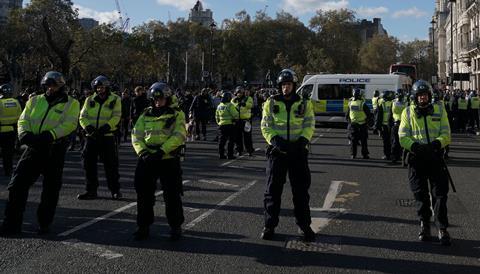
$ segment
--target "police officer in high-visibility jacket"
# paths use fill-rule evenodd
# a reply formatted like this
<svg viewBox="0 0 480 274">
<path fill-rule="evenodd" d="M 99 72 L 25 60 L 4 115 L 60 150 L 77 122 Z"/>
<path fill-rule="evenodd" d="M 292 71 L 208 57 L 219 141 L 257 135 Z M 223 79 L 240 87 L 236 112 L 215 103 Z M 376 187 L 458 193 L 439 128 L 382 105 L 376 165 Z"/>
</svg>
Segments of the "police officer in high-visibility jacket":
<svg viewBox="0 0 480 274">
<path fill-rule="evenodd" d="M 239 115 L 238 111 L 232 103 L 231 104 L 232 94 L 229 92 L 224 92 L 221 97 L 221 101 L 217 108 L 215 118 L 216 116 L 216 121 L 219 127 L 219 155 L 220 159 L 235 159 L 234 153 L 235 137 L 236 134 L 235 121 Z M 227 152 L 227 157 L 225 154 L 225 145 L 227 142 L 228 139 Z"/>
<path fill-rule="evenodd" d="M 353 90 L 353 96 L 350 100 L 348 104 L 348 109 L 346 115 L 346 119 L 348 123 L 349 136 L 351 147 L 351 157 L 352 159 L 356 158 L 357 152 L 357 146 L 359 141 L 361 142 L 362 148 L 361 152 L 364 159 L 369 159 L 369 154 L 367 141 L 368 139 L 368 122 L 372 120 L 372 114 L 369 108 L 363 99 L 362 100 L 363 92 L 358 87 Z"/>
<path fill-rule="evenodd" d="M 464 92 L 462 90 L 461 93 L 458 98 L 457 100 L 458 118 L 458 123 L 457 125 L 460 132 L 465 132 L 467 123 L 468 121 L 468 101 Z"/>
<path fill-rule="evenodd" d="M 288 173 L 293 195 L 294 212 L 297 224 L 303 232 L 304 241 L 315 241 L 315 234 L 310 227 L 311 221 L 308 192 L 311 181 L 310 171 L 308 165 L 308 145 L 314 133 L 315 125 L 315 120 L 312 102 L 307 98 L 303 98 L 295 93 L 297 80 L 295 73 L 289 69 L 285 69 L 280 72 L 277 82 L 282 93 L 271 97 L 264 103 L 262 118 L 261 129 L 263 136 L 269 145 L 267 151 L 268 160 L 266 189 L 264 194 L 265 224 L 261 237 L 267 240 L 273 239 L 275 227 L 278 225 L 282 191 Z"/>
<path fill-rule="evenodd" d="M 382 98 L 377 110 L 376 117 L 375 129 L 380 130 L 383 142 L 383 149 L 384 155 L 381 159 L 390 160 L 391 156 L 391 131 L 393 123 L 392 112 L 392 101 L 394 97 L 394 92 L 387 90 L 383 91 Z"/>
<path fill-rule="evenodd" d="M 401 159 L 402 155 L 402 150 L 399 139 L 398 134 L 401 119 L 401 115 L 403 111 L 407 105 L 404 99 L 404 93 L 402 89 L 400 89 L 395 92 L 395 98 L 392 104 L 392 112 L 393 124 L 391 132 L 391 145 L 392 143 L 391 152 L 391 159 L 394 164 Z"/>
<path fill-rule="evenodd" d="M 156 182 L 159 178 L 162 186 L 167 221 L 170 226 L 170 238 L 177 241 L 182 234 L 181 226 L 184 221 L 182 202 L 181 197 L 183 193 L 182 186 L 182 172 L 180 160 L 181 152 L 186 140 L 185 115 L 182 110 L 176 110 L 170 107 L 172 92 L 166 83 L 156 82 L 149 88 L 148 95 L 152 102 L 152 106 L 146 109 L 136 122 L 132 135 L 132 144 L 138 156 L 139 156 L 135 172 L 135 187 L 137 194 L 137 221 L 138 229 L 134 234 L 136 240 L 146 239 L 149 235 L 149 228 L 154 220 L 154 210 Z"/>
<path fill-rule="evenodd" d="M 411 152 L 408 160 L 409 166 L 409 176 L 410 186 L 417 204 L 417 213 L 420 220 L 421 227 L 419 237 L 420 241 L 426 241 L 430 240 L 430 219 L 432 216 L 431 206 L 433 209 L 436 223 L 438 230 L 438 236 L 442 245 L 450 245 L 450 237 L 447 231 L 448 224 L 447 209 L 447 196 L 449 188 L 447 172 L 442 157 L 442 149 L 451 142 L 451 137 L 450 128 L 446 111 L 442 105 L 436 104 L 432 104 L 432 90 L 430 84 L 422 80 L 418 80 L 412 87 L 415 97 L 415 105 L 407 108 L 402 114 L 399 135 L 402 147 Z"/>
<path fill-rule="evenodd" d="M 65 155 L 68 145 L 68 136 L 77 128 L 79 111 L 79 102 L 65 93 L 65 81 L 62 74 L 51 70 L 42 79 L 41 84 L 46 90 L 45 94 L 33 96 L 27 103 L 18 121 L 18 134 L 20 143 L 26 145 L 27 149 L 23 153 L 13 173 L 12 178 L 8 186 L 9 196 L 5 211 L 5 217 L 2 228 L 4 234 L 16 234 L 21 232 L 21 227 L 29 189 L 42 173 L 43 177 L 43 188 L 37 213 L 39 229 L 40 234 L 47 233 L 53 220 L 61 186 Z"/>
<path fill-rule="evenodd" d="M 471 91 L 469 96 L 470 114 L 470 127 L 472 131 L 475 129 L 475 125 L 479 130 L 480 128 L 479 112 L 480 106 L 480 99 L 478 96 L 476 91 Z"/>
<path fill-rule="evenodd" d="M 12 172 L 13 168 L 13 157 L 15 149 L 17 123 L 20 115 L 22 111 L 20 104 L 16 99 L 12 98 L 13 92 L 13 87 L 9 84 L 5 84 L 0 87 L 0 146 L 2 153 L 3 163 L 3 167 L 5 176 L 10 176 Z"/>
<path fill-rule="evenodd" d="M 235 96 L 232 100 L 233 105 L 237 108 L 239 114 L 237 119 L 236 126 L 237 130 L 236 139 L 237 144 L 236 148 L 239 156 L 243 154 L 244 147 L 250 157 L 254 151 L 252 137 L 252 129 L 251 122 L 253 103 L 253 98 L 250 96 L 246 96 L 244 88 L 241 86 L 237 86 L 235 90 Z M 248 123 L 250 125 L 248 128 Z"/>
<path fill-rule="evenodd" d="M 97 168 L 97 162 L 99 157 L 101 158 L 104 166 L 108 187 L 111 193 L 112 199 L 116 200 L 122 197 L 120 190 L 119 175 L 117 141 L 114 135 L 121 119 L 121 98 L 109 90 L 110 86 L 109 80 L 104 76 L 98 76 L 92 82 L 92 87 L 95 93 L 86 99 L 80 114 L 80 124 L 86 133 L 87 137 L 86 144 L 82 155 L 86 178 L 86 191 L 76 197 L 81 200 L 88 200 L 97 198 L 97 190 L 99 183 Z"/>
</svg>

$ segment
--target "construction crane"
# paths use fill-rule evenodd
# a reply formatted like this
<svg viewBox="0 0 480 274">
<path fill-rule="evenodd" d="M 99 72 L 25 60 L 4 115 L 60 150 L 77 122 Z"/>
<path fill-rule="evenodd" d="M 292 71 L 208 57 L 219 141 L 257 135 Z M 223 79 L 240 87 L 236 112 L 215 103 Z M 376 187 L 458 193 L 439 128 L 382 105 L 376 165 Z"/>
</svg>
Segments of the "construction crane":
<svg viewBox="0 0 480 274">
<path fill-rule="evenodd" d="M 126 32 L 128 30 L 130 18 L 127 17 L 124 21 L 120 6 L 119 1 L 120 0 L 115 0 L 117 10 L 119 18 L 120 28 L 120 29 L 122 32 Z"/>
</svg>

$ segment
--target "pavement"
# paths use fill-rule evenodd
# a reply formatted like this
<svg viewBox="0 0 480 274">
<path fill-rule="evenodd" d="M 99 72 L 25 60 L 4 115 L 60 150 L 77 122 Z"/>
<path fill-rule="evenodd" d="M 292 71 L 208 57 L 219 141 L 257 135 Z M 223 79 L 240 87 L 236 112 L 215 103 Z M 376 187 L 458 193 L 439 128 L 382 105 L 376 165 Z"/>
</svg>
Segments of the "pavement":
<svg viewBox="0 0 480 274">
<path fill-rule="evenodd" d="M 216 142 L 196 141 L 187 143 L 187 154 L 183 167 L 185 230 L 183 238 L 176 242 L 169 241 L 161 188 L 157 191 L 156 216 L 149 240 L 138 242 L 133 240 L 132 234 L 136 228 L 136 198 L 133 181 L 136 158 L 130 143 L 122 143 L 120 149 L 120 169 L 123 198 L 118 201 L 111 200 L 100 163 L 100 199 L 89 201 L 78 201 L 75 196 L 84 190 L 84 175 L 78 151 L 68 152 L 64 173 L 64 182 L 51 234 L 40 236 L 36 234 L 36 210 L 41 192 L 41 180 L 32 186 L 24 220 L 23 234 L 14 238 L 0 238 L 0 273 L 111 273 L 219 273 L 336 273 L 340 272 L 425 273 L 480 273 L 480 198 L 479 156 L 480 148 L 479 136 L 471 135 L 454 135 L 448 164 L 458 192 L 450 194 L 448 201 L 452 247 L 443 247 L 436 241 L 424 243 L 416 240 L 419 226 L 407 180 L 407 169 L 381 160 L 382 148 L 380 139 L 372 134 L 369 140 L 370 160 L 350 159 L 346 129 L 327 127 L 317 128 L 311 145 L 310 164 L 312 179 L 311 194 L 312 227 L 317 234 L 316 243 L 302 243 L 295 224 L 290 187 L 287 182 L 284 189 L 280 221 L 274 240 L 266 241 L 259 238 L 263 223 L 263 197 L 265 181 L 265 145 L 256 122 L 254 129 L 254 146 L 256 150 L 253 157 L 245 156 L 233 161 L 218 159 Z M 3 212 L 8 193 L 6 189 L 9 178 L 0 177 L 0 211 Z M 214 138 L 214 128 L 209 126 L 209 140 Z"/>
</svg>

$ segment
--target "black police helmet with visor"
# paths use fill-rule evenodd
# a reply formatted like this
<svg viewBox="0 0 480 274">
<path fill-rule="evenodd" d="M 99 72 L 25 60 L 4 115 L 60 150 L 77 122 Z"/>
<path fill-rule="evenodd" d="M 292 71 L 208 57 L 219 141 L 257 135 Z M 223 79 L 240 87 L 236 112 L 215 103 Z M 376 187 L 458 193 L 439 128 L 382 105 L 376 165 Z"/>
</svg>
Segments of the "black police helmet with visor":
<svg viewBox="0 0 480 274">
<path fill-rule="evenodd" d="M 101 76 L 97 76 L 91 83 L 91 87 L 95 92 L 98 86 L 103 86 L 108 89 L 110 86 L 110 82 L 108 78 L 106 76 L 100 75 Z"/>
<path fill-rule="evenodd" d="M 66 82 L 63 75 L 59 72 L 55 71 L 50 71 L 45 74 L 41 81 L 41 85 L 44 87 L 52 86 L 56 86 L 60 88 L 64 87 L 66 83 Z"/>
<path fill-rule="evenodd" d="M 167 84 L 163 82 L 155 82 L 149 89 L 147 95 L 149 99 L 153 100 L 165 98 L 167 99 L 171 98 L 172 94 L 171 90 Z"/>
<path fill-rule="evenodd" d="M 404 91 L 401 89 L 397 89 L 397 91 L 395 93 L 395 98 L 400 99 L 398 100 L 402 100 L 404 96 Z"/>
<path fill-rule="evenodd" d="M 221 96 L 221 102 L 223 103 L 227 103 L 231 101 L 232 99 L 232 94 L 229 92 L 223 92 Z"/>
<path fill-rule="evenodd" d="M 11 84 L 7 83 L 0 86 L 0 98 L 8 98 L 12 96 L 13 92 L 13 86 Z"/>
<path fill-rule="evenodd" d="M 418 106 L 424 107 L 429 105 L 432 101 L 433 96 L 432 92 L 432 88 L 430 84 L 426 81 L 422 80 L 418 80 L 413 84 L 412 89 L 412 93 L 414 100 L 415 105 Z M 427 102 L 423 103 L 425 104 L 420 105 L 418 101 L 418 97 L 423 94 L 427 94 L 428 98 Z"/>
<path fill-rule="evenodd" d="M 363 93 L 361 89 L 359 88 L 354 88 L 352 91 L 352 95 L 355 100 L 358 100 L 362 98 Z"/>
<path fill-rule="evenodd" d="M 279 74 L 277 81 L 278 86 L 279 90 L 282 90 L 282 84 L 285 83 L 289 82 L 293 83 L 294 88 L 292 89 L 295 90 L 296 90 L 296 85 L 298 81 L 298 79 L 294 71 L 290 69 L 283 69 Z"/>
<path fill-rule="evenodd" d="M 393 100 L 394 96 L 394 93 L 390 90 L 386 90 L 382 92 L 382 99 L 386 101 L 390 101 Z"/>
</svg>

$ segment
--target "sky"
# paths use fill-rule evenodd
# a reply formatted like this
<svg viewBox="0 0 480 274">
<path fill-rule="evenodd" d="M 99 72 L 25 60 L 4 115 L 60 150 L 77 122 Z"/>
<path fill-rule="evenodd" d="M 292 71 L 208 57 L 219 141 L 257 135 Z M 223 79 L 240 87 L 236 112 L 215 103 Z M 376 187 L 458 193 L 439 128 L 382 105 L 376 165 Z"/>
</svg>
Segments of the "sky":
<svg viewBox="0 0 480 274">
<path fill-rule="evenodd" d="M 375 17 L 381 18 L 384 27 L 390 35 L 394 36 L 403 41 L 410 41 L 416 39 L 428 39 L 428 30 L 434 10 L 435 0 L 275 0 L 208 0 L 201 1 L 204 7 L 212 10 L 216 22 L 220 23 L 225 19 L 234 17 L 237 12 L 245 10 L 253 17 L 258 10 L 265 10 L 271 17 L 275 17 L 276 12 L 283 10 L 292 14 L 297 17 L 308 26 L 309 19 L 315 15 L 315 11 L 319 9 L 325 10 L 347 8 L 355 11 L 357 19 L 366 19 L 371 20 Z M 197 0 L 119 0 L 122 13 L 124 18 L 130 18 L 130 26 L 136 26 L 150 20 L 159 20 L 167 23 L 168 19 L 175 21 L 178 17 L 188 18 L 189 11 L 195 4 Z M 74 5 L 78 8 L 80 17 L 89 17 L 94 18 L 102 23 L 118 20 L 118 15 L 116 8 L 115 0 L 73 0 Z M 29 4 L 29 0 L 24 0 L 24 4 Z"/>
</svg>

